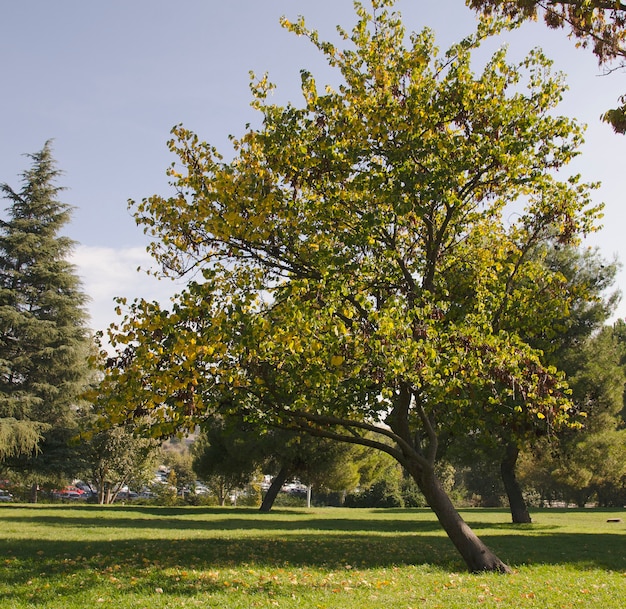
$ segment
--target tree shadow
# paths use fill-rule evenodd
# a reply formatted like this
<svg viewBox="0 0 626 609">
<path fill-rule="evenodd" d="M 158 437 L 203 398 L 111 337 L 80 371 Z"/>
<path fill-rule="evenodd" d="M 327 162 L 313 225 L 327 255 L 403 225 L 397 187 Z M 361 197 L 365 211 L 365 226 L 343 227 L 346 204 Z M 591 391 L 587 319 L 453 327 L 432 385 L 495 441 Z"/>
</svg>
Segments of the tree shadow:
<svg viewBox="0 0 626 609">
<path fill-rule="evenodd" d="M 209 531 L 241 530 L 296 531 L 304 530 L 327 531 L 408 532 L 420 533 L 431 532 L 441 532 L 441 527 L 436 520 L 415 519 L 363 518 L 359 519 L 328 516 L 312 516 L 310 512 L 292 510 L 288 511 L 273 511 L 269 514 L 263 513 L 256 509 L 195 509 L 191 512 L 189 508 L 154 508 L 132 507 L 133 516 L 125 516 L 128 512 L 128 508 L 117 508 L 114 506 L 105 508 L 110 513 L 119 513 L 119 517 L 107 518 L 107 526 L 115 528 L 134 529 L 194 530 Z M 12 522 L 36 523 L 54 527 L 92 528 L 102 526 L 104 521 L 87 506 L 72 506 L 71 513 L 64 511 L 56 515 L 14 511 L 6 519 Z M 0 508 L 0 524 L 3 520 L 3 510 Z M 308 516 L 306 519 L 293 517 L 302 515 Z M 142 513 L 146 518 L 136 516 Z"/>
<path fill-rule="evenodd" d="M 49 563 L 50 572 L 60 569 L 64 572 L 92 567 L 101 569 L 122 564 L 132 569 L 139 569 L 152 564 L 165 569 L 174 567 L 203 569 L 246 564 L 333 568 L 347 564 L 368 568 L 428 564 L 443 568 L 462 568 L 462 563 L 446 535 L 420 532 L 355 532 L 303 530 L 285 531 L 283 535 L 267 534 L 255 529 L 254 534 L 197 537 L 158 537 L 158 530 L 151 536 L 134 536 L 120 540 L 72 541 L 62 540 L 0 540 L 0 550 L 3 556 L 32 562 L 38 572 L 42 562 Z M 626 572 L 626 555 L 623 551 L 624 536 L 620 534 L 549 533 L 514 535 L 487 532 L 480 535 L 484 541 L 511 565 L 534 564 L 575 565 Z"/>
<path fill-rule="evenodd" d="M 198 592 L 178 574 L 187 571 L 202 575 L 202 590 L 221 589 L 224 585 L 210 578 L 212 572 L 239 568 L 288 570 L 297 569 L 371 569 L 421 565 L 451 572 L 464 571 L 465 567 L 451 543 L 435 522 L 383 521 L 372 519 L 349 521 L 339 518 L 327 520 L 318 518 L 306 523 L 299 521 L 232 518 L 231 510 L 231 519 L 221 518 L 211 523 L 200 520 L 183 521 L 181 517 L 173 516 L 169 519 L 158 517 L 137 521 L 124 517 L 102 520 L 85 515 L 81 526 L 100 527 L 98 540 L 85 535 L 85 541 L 63 539 L 61 528 L 70 526 L 67 517 L 30 517 L 22 519 L 59 527 L 59 539 L 0 539 L 0 554 L 6 560 L 0 567 L 0 606 L 9 599 L 15 602 L 21 595 L 26 603 L 31 581 L 44 576 L 53 588 L 61 582 L 81 581 L 86 588 L 99 586 L 103 578 L 112 576 L 128 585 L 131 578 L 146 590 L 153 590 L 155 585 L 179 596 Z M 624 535 L 619 533 L 577 534 L 546 530 L 534 531 L 527 530 L 522 534 L 507 534 L 499 523 L 482 523 L 481 537 L 506 562 L 512 566 L 539 564 L 548 565 L 572 565 L 582 570 L 595 568 L 620 572 L 626 572 L 626 555 L 623 551 Z M 101 539 L 109 527 L 127 527 L 128 537 L 121 539 Z"/>
<path fill-rule="evenodd" d="M 368 569 L 410 565 L 424 565 L 451 571 L 463 571 L 465 567 L 451 543 L 434 519 L 427 520 L 394 518 L 369 517 L 348 519 L 305 512 L 307 518 L 293 518 L 295 511 L 273 513 L 271 519 L 255 510 L 164 508 L 133 508 L 134 519 L 122 507 L 109 510 L 118 516 L 104 519 L 93 511 L 77 506 L 56 516 L 42 510 L 0 509 L 0 522 L 33 523 L 59 528 L 59 538 L 51 540 L 28 538 L 0 539 L 0 555 L 5 558 L 5 567 L 0 569 L 5 591 L 27 588 L 27 582 L 45 573 L 47 577 L 64 581 L 72 578 L 89 581 L 90 574 L 118 573 L 139 579 L 156 577 L 169 581 L 171 573 L 182 570 L 206 571 L 239 567 L 336 569 L 350 567 Z M 550 565 L 571 565 L 581 569 L 596 568 L 626 573 L 626 555 L 623 551 L 624 536 L 622 532 L 581 533 L 561 532 L 553 525 L 528 525 L 521 529 L 516 525 L 480 519 L 481 512 L 475 512 L 466 519 L 479 530 L 481 538 L 510 566 L 539 564 Z M 63 538 L 63 529 L 93 528 L 97 535 L 85 530 L 84 541 Z M 111 540 L 103 539 L 109 529 L 125 529 L 121 535 L 111 534 Z M 0 593 L 0 607 L 7 594 Z"/>
</svg>

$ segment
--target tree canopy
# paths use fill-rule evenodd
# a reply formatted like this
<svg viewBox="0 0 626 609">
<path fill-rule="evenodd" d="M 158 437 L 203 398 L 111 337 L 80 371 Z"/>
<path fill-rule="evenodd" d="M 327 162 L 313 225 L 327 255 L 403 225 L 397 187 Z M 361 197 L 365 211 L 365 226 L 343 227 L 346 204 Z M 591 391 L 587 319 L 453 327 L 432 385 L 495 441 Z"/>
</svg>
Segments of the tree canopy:
<svg viewBox="0 0 626 609">
<path fill-rule="evenodd" d="M 486 14 L 498 13 L 517 20 L 536 19 L 541 14 L 547 26 L 554 29 L 563 28 L 569 30 L 569 36 L 575 38 L 577 46 L 591 47 L 600 65 L 611 71 L 626 68 L 626 4 L 620 1 L 604 0 L 467 0 L 468 6 Z M 617 133 L 626 133 L 626 94 L 619 99 L 619 106 L 606 112 L 602 118 L 611 125 Z"/>
<path fill-rule="evenodd" d="M 153 196 L 133 205 L 137 221 L 153 239 L 151 250 L 165 274 L 190 275 L 190 282 L 167 310 L 157 303 L 135 302 L 110 337 L 119 354 L 110 360 L 110 383 L 129 392 L 118 401 L 118 418 L 150 416 L 152 434 L 164 434 L 193 427 L 212 411 L 236 412 L 259 424 L 276 425 L 382 450 L 395 458 L 412 476 L 471 570 L 507 570 L 507 566 L 476 537 L 453 507 L 435 473 L 441 432 L 460 441 L 479 427 L 487 433 L 502 425 L 526 431 L 530 425 L 548 431 L 566 418 L 569 404 L 562 378 L 513 326 L 500 321 L 540 302 L 539 293 L 559 286 L 563 276 L 544 261 L 541 243 L 568 245 L 593 228 L 600 208 L 591 204 L 590 187 L 577 176 L 560 179 L 558 171 L 574 157 L 583 135 L 577 123 L 554 112 L 565 86 L 541 52 L 535 50 L 517 66 L 508 61 L 504 49 L 496 52 L 478 75 L 472 71 L 471 54 L 502 23 L 482 20 L 477 32 L 440 55 L 429 30 L 407 36 L 390 0 L 374 0 L 371 13 L 356 2 L 357 22 L 351 33 L 339 29 L 347 48 L 324 42 L 300 20 L 282 25 L 312 42 L 340 74 L 342 86 L 319 88 L 310 72 L 301 71 L 303 106 L 271 104 L 272 86 L 266 76 L 252 81 L 253 106 L 261 112 L 262 124 L 233 139 L 234 155 L 231 161 L 182 126 L 175 127 L 170 147 L 177 159 L 169 171 L 174 191 L 172 197 Z M 535 323 L 549 324 L 548 316 L 567 307 L 567 295 L 554 288 L 555 303 Z"/>
</svg>

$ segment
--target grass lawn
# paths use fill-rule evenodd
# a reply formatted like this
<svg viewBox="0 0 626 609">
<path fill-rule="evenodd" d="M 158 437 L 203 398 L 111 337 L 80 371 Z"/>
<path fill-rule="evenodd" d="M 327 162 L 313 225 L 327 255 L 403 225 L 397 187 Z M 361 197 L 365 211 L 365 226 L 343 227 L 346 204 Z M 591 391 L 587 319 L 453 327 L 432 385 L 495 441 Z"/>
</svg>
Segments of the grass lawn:
<svg viewBox="0 0 626 609">
<path fill-rule="evenodd" d="M 468 575 L 452 546 L 429 510 L 281 509 L 264 515 L 253 509 L 181 508 L 126 506 L 105 507 L 80 505 L 35 506 L 1 505 L 0 510 L 0 605 L 3 609 L 104 607 L 151 609 L 187 607 L 253 608 L 258 607 L 310 608 L 467 609 L 475 607 L 520 608 L 574 608 L 623 609 L 626 605 L 626 514 L 622 511 L 588 510 L 543 510 L 533 513 L 534 524 L 513 526 L 506 510 L 463 510 L 464 519 L 516 571 L 511 575 Z M 622 518 L 625 522 L 607 523 L 608 518 Z"/>
</svg>

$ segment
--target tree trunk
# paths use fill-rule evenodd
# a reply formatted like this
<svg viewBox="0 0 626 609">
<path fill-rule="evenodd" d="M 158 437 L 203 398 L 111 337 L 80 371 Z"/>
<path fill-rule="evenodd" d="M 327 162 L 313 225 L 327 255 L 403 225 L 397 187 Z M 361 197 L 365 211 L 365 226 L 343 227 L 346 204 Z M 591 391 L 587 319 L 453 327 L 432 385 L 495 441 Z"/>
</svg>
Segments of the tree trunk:
<svg viewBox="0 0 626 609">
<path fill-rule="evenodd" d="M 487 571 L 505 573 L 511 573 L 510 568 L 503 562 L 483 543 L 462 518 L 456 509 L 433 471 L 421 471 L 416 468 L 410 472 L 448 536 L 462 557 L 471 572 L 483 572 Z"/>
<path fill-rule="evenodd" d="M 263 512 L 269 512 L 271 509 L 280 490 L 290 475 L 289 469 L 285 466 L 283 466 L 273 480 L 265 496 L 259 509 Z"/>
<path fill-rule="evenodd" d="M 531 523 L 532 521 L 523 496 L 521 488 L 517 479 L 515 470 L 517 461 L 519 454 L 519 448 L 514 442 L 510 442 L 507 446 L 505 455 L 501 463 L 501 475 L 506 492 L 508 497 L 513 524 Z"/>
<path fill-rule="evenodd" d="M 37 483 L 34 483 L 31 485 L 29 502 L 32 503 L 37 503 L 38 499 L 38 493 L 39 487 Z"/>
</svg>

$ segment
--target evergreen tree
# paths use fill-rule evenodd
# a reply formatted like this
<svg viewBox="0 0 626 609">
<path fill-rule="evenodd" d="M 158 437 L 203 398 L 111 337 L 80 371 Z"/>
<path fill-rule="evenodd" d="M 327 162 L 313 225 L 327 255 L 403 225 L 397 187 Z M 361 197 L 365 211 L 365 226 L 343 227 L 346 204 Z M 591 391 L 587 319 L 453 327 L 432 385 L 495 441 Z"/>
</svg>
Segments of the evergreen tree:
<svg viewBox="0 0 626 609">
<path fill-rule="evenodd" d="M 589 501 L 596 500 L 602 505 L 622 506 L 626 495 L 626 428 L 623 416 L 625 372 L 622 362 L 623 349 L 620 343 L 621 319 L 612 327 L 606 326 L 583 342 L 572 344 L 560 354 L 560 365 L 568 374 L 574 405 L 580 414 L 578 418 L 579 428 L 564 429 L 549 443 L 541 442 L 533 452 L 522 456 L 521 476 L 528 487 L 536 490 L 546 499 L 557 499 L 575 502 L 582 506 Z"/>
<path fill-rule="evenodd" d="M 32 162 L 31 168 L 22 174 L 22 187 L 18 192 L 6 184 L 0 185 L 1 191 L 10 204 L 0 225 L 0 461 L 38 474 L 61 473 L 68 458 L 68 444 L 77 403 L 89 376 L 88 354 L 92 340 L 87 327 L 86 297 L 74 268 L 67 259 L 75 242 L 60 233 L 70 220 L 72 208 L 57 199 L 62 189 L 54 184 L 60 174 L 52 155 L 49 141 L 39 153 L 28 155 Z"/>
</svg>

